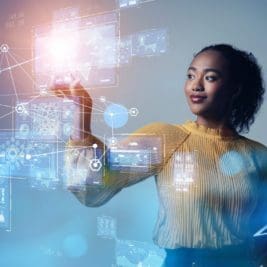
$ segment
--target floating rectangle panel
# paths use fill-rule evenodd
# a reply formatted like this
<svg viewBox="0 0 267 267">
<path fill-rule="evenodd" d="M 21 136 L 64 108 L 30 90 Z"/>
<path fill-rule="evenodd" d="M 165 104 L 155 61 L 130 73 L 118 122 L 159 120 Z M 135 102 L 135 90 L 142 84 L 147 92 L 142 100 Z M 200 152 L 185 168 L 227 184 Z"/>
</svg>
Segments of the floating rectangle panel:
<svg viewBox="0 0 267 267">
<path fill-rule="evenodd" d="M 25 178 L 29 183 L 30 187 L 38 189 L 55 189 L 61 184 L 62 174 L 64 166 L 64 155 L 65 143 L 62 143 L 55 140 L 54 142 L 49 141 L 18 139 L 15 138 L 14 133 L 10 132 L 0 132 L 0 167 L 2 167 L 0 173 L 2 177 L 16 177 Z"/>
<path fill-rule="evenodd" d="M 141 57 L 151 56 L 155 56 L 163 54 L 167 52 L 168 42 L 168 37 L 167 30 L 165 29 L 151 29 L 153 30 L 149 30 L 137 33 L 132 36 L 132 56 Z"/>
<path fill-rule="evenodd" d="M 74 191 L 86 190 L 86 187 L 92 185 L 92 186 L 96 185 L 103 185 L 104 165 L 104 159 L 103 150 L 101 149 L 89 147 L 74 147 L 70 148 L 65 159 L 64 170 L 64 175 L 63 182 L 65 187 Z"/>
<path fill-rule="evenodd" d="M 61 76 L 63 81 L 68 82 L 68 76 L 71 74 L 79 76 L 84 87 L 89 88 L 93 86 L 103 87 L 116 85 L 117 81 L 117 73 L 116 69 L 118 65 L 119 47 L 118 41 L 119 31 L 119 16 L 117 12 L 113 12 L 95 16 L 85 17 L 64 21 L 58 22 L 48 26 L 39 26 L 34 29 L 33 46 L 35 62 L 34 64 L 35 86 L 37 90 L 42 92 L 48 89 L 50 80 L 53 75 Z"/>
<path fill-rule="evenodd" d="M 49 140 L 68 140 L 73 131 L 74 119 L 74 114 L 77 113 L 79 108 L 76 102 L 79 99 L 68 99 L 56 97 L 36 97 L 18 101 L 16 107 L 16 115 L 15 119 L 16 123 L 15 128 L 16 129 L 15 136 L 18 139 Z"/>
<path fill-rule="evenodd" d="M 149 135 L 129 135 L 128 137 L 124 136 L 116 136 L 112 138 L 112 142 L 109 148 L 108 165 L 111 170 L 116 170 L 124 172 L 146 172 L 154 165 L 161 163 L 163 156 L 163 143 L 161 138 L 157 136 Z"/>
</svg>

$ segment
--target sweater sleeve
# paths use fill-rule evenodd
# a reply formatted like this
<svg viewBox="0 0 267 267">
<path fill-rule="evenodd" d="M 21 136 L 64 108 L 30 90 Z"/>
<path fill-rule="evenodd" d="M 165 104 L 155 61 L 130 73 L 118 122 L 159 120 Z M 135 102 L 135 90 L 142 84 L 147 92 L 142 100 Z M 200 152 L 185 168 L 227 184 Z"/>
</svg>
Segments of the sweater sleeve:
<svg viewBox="0 0 267 267">
<path fill-rule="evenodd" d="M 121 140 L 114 146 L 106 146 L 99 139 L 94 136 L 90 136 L 84 140 L 77 142 L 70 140 L 66 148 L 65 160 L 66 180 L 67 187 L 78 199 L 83 205 L 94 207 L 103 205 L 117 193 L 125 187 L 132 185 L 141 181 L 160 172 L 177 148 L 190 134 L 179 126 L 160 123 L 152 123 L 141 128 Z M 96 163 L 103 165 L 98 171 L 93 171 L 89 164 L 94 164 L 96 153 L 95 146 L 102 151 L 101 161 Z M 132 162 L 134 160 L 129 156 L 131 152 L 135 152 L 135 156 L 140 156 L 143 152 L 143 157 L 139 158 L 143 164 L 140 168 Z M 130 166 L 124 163 L 130 160 L 132 163 Z M 101 183 L 95 183 L 91 181 L 101 181 Z M 118 162 L 119 156 L 121 158 Z"/>
<path fill-rule="evenodd" d="M 256 144 L 254 150 L 254 157 L 256 164 L 257 172 L 259 176 L 258 193 L 258 202 L 253 216 L 252 217 L 252 221 L 253 231 L 255 232 L 259 230 L 261 228 L 267 225 L 267 148 L 263 145 L 259 143 L 255 142 L 254 144 Z"/>
<path fill-rule="evenodd" d="M 259 220 L 261 225 L 267 225 L 267 149 L 265 146 L 261 146 L 258 151 L 259 165 L 260 173 L 261 177 L 259 205 Z"/>
</svg>

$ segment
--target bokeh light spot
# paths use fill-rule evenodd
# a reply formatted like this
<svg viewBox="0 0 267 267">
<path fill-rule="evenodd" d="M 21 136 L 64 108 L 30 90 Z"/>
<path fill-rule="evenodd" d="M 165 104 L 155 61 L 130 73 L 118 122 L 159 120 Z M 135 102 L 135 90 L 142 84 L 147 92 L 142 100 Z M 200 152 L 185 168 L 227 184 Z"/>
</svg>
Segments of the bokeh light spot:
<svg viewBox="0 0 267 267">
<path fill-rule="evenodd" d="M 88 250 L 88 246 L 87 241 L 85 237 L 79 234 L 75 234 L 67 236 L 64 240 L 63 245 L 63 247 L 64 251 L 67 256 L 73 258 L 77 258 L 82 256 L 86 254 Z"/>
<path fill-rule="evenodd" d="M 219 162 L 222 173 L 226 175 L 235 175 L 242 171 L 245 167 L 245 163 L 244 159 L 241 154 L 235 151 L 230 151 L 225 153 L 221 156 L 220 161 L 221 162 Z"/>
</svg>

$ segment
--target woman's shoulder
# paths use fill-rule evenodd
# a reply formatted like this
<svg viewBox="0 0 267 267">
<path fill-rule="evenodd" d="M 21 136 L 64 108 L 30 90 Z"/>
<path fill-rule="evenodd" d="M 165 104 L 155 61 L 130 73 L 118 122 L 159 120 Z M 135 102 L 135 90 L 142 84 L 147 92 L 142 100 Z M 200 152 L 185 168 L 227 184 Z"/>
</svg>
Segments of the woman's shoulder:
<svg viewBox="0 0 267 267">
<path fill-rule="evenodd" d="M 257 151 L 261 151 L 261 152 L 266 154 L 267 156 L 267 146 L 264 144 L 260 142 L 249 138 L 244 136 L 240 136 L 240 141 L 241 139 L 243 143 L 252 149 Z"/>
<path fill-rule="evenodd" d="M 249 138 L 242 136 L 241 138 L 244 143 L 247 147 L 247 149 L 246 149 L 253 158 L 253 159 L 256 163 L 258 168 L 260 169 L 266 180 L 267 180 L 267 148 L 264 144 Z"/>
</svg>

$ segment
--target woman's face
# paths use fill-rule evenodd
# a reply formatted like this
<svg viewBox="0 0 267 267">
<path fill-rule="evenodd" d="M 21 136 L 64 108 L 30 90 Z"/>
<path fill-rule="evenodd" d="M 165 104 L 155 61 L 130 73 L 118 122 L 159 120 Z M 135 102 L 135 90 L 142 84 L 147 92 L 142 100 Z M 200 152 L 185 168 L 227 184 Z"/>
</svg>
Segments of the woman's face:
<svg viewBox="0 0 267 267">
<path fill-rule="evenodd" d="M 188 104 L 192 112 L 199 117 L 215 120 L 221 120 L 225 119 L 225 114 L 227 114 L 231 97 L 231 88 L 228 69 L 228 62 L 218 51 L 208 50 L 197 55 L 193 60 L 188 69 L 187 78 L 184 89 Z"/>
</svg>

